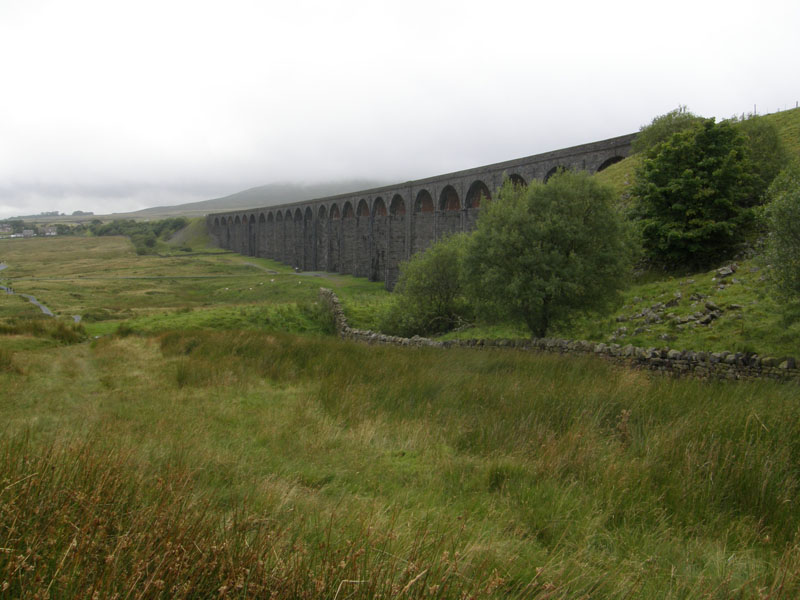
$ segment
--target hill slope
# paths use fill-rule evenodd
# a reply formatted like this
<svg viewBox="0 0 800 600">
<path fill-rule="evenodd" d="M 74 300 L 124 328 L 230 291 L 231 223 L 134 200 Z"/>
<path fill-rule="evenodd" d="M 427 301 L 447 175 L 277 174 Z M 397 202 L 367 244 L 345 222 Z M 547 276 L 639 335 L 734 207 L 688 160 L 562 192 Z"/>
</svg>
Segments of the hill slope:
<svg viewBox="0 0 800 600">
<path fill-rule="evenodd" d="M 115 215 L 115 218 L 162 218 L 174 216 L 202 216 L 210 212 L 219 212 L 282 204 L 294 202 L 380 186 L 385 183 L 377 180 L 356 179 L 316 184 L 288 183 L 275 183 L 251 188 L 223 197 L 178 205 L 154 207 L 120 215 Z"/>
</svg>

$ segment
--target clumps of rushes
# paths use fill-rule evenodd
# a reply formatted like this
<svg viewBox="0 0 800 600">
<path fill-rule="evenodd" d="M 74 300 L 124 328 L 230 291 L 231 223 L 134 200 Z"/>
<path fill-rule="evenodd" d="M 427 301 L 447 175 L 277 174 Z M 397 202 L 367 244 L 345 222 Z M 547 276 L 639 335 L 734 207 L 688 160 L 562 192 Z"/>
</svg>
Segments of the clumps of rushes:
<svg viewBox="0 0 800 600">
<path fill-rule="evenodd" d="M 368 516 L 343 520 L 333 516 L 326 523 L 281 519 L 278 514 L 251 514 L 241 507 L 232 511 L 222 524 L 211 502 L 198 495 L 188 473 L 173 469 L 148 475 L 123 454 L 103 448 L 94 440 L 37 447 L 26 437 L 0 440 L 0 589 L 4 598 L 290 598 L 297 599 L 403 597 L 464 598 L 493 592 L 506 583 L 494 573 L 488 573 L 467 556 L 448 554 L 448 550 L 459 546 L 459 532 L 421 530 L 411 542 L 399 543 L 394 521 L 376 528 Z"/>
<path fill-rule="evenodd" d="M 50 317 L 39 317 L 41 318 L 7 319 L 0 323 L 0 334 L 15 335 L 27 335 L 44 338 L 50 338 L 64 344 L 73 344 L 82 342 L 88 338 L 83 324 Z"/>
</svg>

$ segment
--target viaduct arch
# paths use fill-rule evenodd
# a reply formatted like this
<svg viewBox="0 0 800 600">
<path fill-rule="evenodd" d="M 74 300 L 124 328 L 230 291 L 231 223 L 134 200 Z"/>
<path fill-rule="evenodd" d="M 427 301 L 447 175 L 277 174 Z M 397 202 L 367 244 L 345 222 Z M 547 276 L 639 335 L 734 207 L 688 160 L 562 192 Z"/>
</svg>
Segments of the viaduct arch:
<svg viewBox="0 0 800 600">
<path fill-rule="evenodd" d="M 518 186 L 534 180 L 545 181 L 560 169 L 586 170 L 592 173 L 602 170 L 628 156 L 635 133 L 610 139 L 466 170 L 378 188 L 288 204 L 211 214 L 206 217 L 207 229 L 220 246 L 245 255 L 271 258 L 304 270 L 320 270 L 354 275 L 385 282 L 386 288 L 393 289 L 399 274 L 399 263 L 450 233 L 473 230 L 483 204 L 491 199 L 506 179 Z"/>
</svg>

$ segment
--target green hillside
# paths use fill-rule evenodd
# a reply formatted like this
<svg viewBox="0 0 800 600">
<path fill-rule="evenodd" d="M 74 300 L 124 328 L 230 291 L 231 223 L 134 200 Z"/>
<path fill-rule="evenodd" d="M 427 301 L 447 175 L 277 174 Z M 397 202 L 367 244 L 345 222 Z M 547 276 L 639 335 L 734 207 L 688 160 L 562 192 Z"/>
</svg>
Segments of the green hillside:
<svg viewBox="0 0 800 600">
<path fill-rule="evenodd" d="M 611 186 L 616 190 L 622 207 L 626 208 L 630 206 L 630 187 L 633 183 L 636 169 L 639 163 L 639 157 L 635 155 L 623 160 L 594 175 L 598 180 Z M 778 128 L 778 133 L 785 148 L 789 154 L 795 161 L 800 161 L 800 107 L 757 117 L 774 124 Z"/>
</svg>

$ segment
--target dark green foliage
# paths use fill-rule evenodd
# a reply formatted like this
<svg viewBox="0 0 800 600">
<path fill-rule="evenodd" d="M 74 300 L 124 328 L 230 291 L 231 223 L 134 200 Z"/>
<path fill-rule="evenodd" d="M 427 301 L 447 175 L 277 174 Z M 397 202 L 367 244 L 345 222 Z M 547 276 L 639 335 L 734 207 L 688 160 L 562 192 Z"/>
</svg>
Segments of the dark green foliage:
<svg viewBox="0 0 800 600">
<path fill-rule="evenodd" d="M 796 166 L 783 172 L 775 179 L 768 195 L 771 201 L 767 209 L 769 228 L 768 255 L 771 266 L 773 283 L 778 295 L 782 298 L 792 301 L 800 301 L 800 167 Z"/>
<path fill-rule="evenodd" d="M 464 288 L 463 264 L 468 236 L 464 234 L 456 234 L 439 241 L 425 251 L 414 255 L 410 260 L 402 264 L 400 277 L 396 287 L 394 301 L 381 318 L 381 329 L 389 333 L 403 335 L 435 334 L 447 331 L 471 318 L 471 307 L 463 296 Z"/>
<path fill-rule="evenodd" d="M 753 183 L 753 194 L 755 200 L 760 200 L 764 195 L 772 181 L 787 164 L 789 159 L 789 155 L 784 146 L 778 133 L 778 129 L 773 122 L 761 117 L 751 115 L 738 122 L 734 121 L 738 129 L 744 133 L 747 143 L 749 157 L 752 163 Z"/>
<path fill-rule="evenodd" d="M 645 156 L 637 173 L 633 191 L 639 202 L 635 215 L 641 219 L 643 245 L 646 255 L 654 262 L 670 267 L 703 268 L 732 256 L 753 222 L 754 195 L 752 165 L 747 155 L 746 141 L 742 133 L 726 122 L 716 124 L 714 119 L 706 119 L 698 126 L 673 135 L 669 140 L 652 148 Z"/>
<path fill-rule="evenodd" d="M 602 309 L 615 299 L 624 282 L 627 255 L 622 224 L 611 206 L 613 192 L 583 173 L 562 172 L 549 179 L 547 184 L 533 183 L 527 187 L 504 185 L 496 200 L 485 207 L 470 242 L 465 263 L 466 277 L 472 292 L 481 301 L 488 315 L 504 316 L 523 321 L 535 336 L 544 336 L 552 323 L 565 318 L 574 310 Z"/>
<path fill-rule="evenodd" d="M 648 126 L 643 126 L 632 144 L 632 152 L 637 153 L 644 153 L 669 139 L 676 133 L 690 129 L 702 122 L 703 118 L 688 111 L 686 106 L 679 106 L 678 108 L 663 115 L 656 117 Z"/>
</svg>

